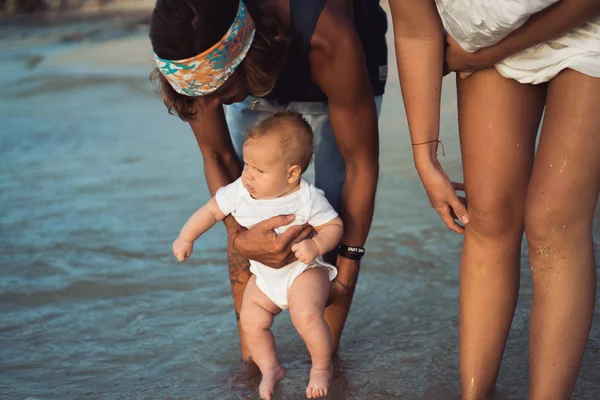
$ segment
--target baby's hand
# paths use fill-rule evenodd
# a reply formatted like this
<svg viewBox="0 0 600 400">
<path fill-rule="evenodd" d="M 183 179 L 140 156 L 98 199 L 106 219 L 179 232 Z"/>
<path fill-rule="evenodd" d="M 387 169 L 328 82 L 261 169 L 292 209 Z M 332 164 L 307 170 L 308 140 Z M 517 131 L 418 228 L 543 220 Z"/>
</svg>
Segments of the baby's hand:
<svg viewBox="0 0 600 400">
<path fill-rule="evenodd" d="M 173 253 L 179 262 L 183 262 L 187 260 L 190 256 L 193 250 L 193 242 L 178 237 L 173 243 L 172 247 Z"/>
<path fill-rule="evenodd" d="M 308 264 L 321 254 L 315 242 L 311 239 L 306 239 L 292 246 L 291 250 L 295 253 L 296 258 L 303 263 Z"/>
</svg>

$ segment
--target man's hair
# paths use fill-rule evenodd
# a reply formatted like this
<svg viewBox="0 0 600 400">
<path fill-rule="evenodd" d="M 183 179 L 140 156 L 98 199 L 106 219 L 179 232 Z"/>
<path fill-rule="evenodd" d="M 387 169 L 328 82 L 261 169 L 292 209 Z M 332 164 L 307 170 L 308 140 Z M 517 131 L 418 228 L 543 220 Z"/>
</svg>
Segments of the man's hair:
<svg viewBox="0 0 600 400">
<path fill-rule="evenodd" d="M 240 0 L 157 0 L 150 22 L 150 39 L 154 52 L 161 58 L 169 60 L 180 60 L 196 56 L 213 46 L 225 35 L 234 20 Z M 256 97 L 262 97 L 271 92 L 280 73 L 286 64 L 290 39 L 273 7 L 264 6 L 255 0 L 246 0 L 245 3 L 255 23 L 256 31 L 254 39 L 247 55 L 237 69 L 244 74 L 246 86 L 249 92 Z M 156 67 L 150 75 L 151 82 L 157 83 L 169 112 L 187 121 L 196 119 L 196 98 L 177 93 Z"/>
</svg>

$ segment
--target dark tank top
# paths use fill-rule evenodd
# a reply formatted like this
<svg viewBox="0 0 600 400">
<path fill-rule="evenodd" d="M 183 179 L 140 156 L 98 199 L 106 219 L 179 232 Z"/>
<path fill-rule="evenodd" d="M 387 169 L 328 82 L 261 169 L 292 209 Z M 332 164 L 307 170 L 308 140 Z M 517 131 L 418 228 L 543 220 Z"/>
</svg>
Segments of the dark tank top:
<svg viewBox="0 0 600 400">
<path fill-rule="evenodd" d="M 289 63 L 278 79 L 274 89 L 266 98 L 277 101 L 281 103 L 327 101 L 327 97 L 311 78 L 309 63 L 310 41 L 312 37 L 318 20 L 327 0 L 290 0 L 290 35 L 292 39 L 292 45 Z M 387 29 L 387 17 L 378 0 L 353 0 L 354 10 L 354 26 L 361 40 L 365 55 L 368 73 L 374 95 L 383 95 L 387 76 L 387 46 L 385 37 Z"/>
</svg>

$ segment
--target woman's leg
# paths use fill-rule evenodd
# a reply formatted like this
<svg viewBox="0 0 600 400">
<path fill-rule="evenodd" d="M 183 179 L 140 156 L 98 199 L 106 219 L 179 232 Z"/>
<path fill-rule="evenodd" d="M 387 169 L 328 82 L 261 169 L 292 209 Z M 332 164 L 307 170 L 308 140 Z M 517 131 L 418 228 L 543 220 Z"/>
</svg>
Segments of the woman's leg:
<svg viewBox="0 0 600 400">
<path fill-rule="evenodd" d="M 600 79 L 590 77 L 572 70 L 565 70 L 549 83 L 543 127 L 527 197 L 525 227 L 529 247 L 533 284 L 530 339 L 530 385 L 529 400 L 569 399 L 573 390 L 590 330 L 594 311 L 596 288 L 596 275 L 592 231 L 592 220 L 600 188 Z"/>
<path fill-rule="evenodd" d="M 487 399 L 493 391 L 501 360 L 517 301 L 520 272 L 520 252 L 524 221 L 525 198 L 532 165 L 536 135 L 543 109 L 545 92 L 542 86 L 521 85 L 515 81 L 501 77 L 494 68 L 474 73 L 467 80 L 457 79 L 458 91 L 459 123 L 466 195 L 470 222 L 466 227 L 460 273 L 460 372 L 463 399 Z"/>
</svg>

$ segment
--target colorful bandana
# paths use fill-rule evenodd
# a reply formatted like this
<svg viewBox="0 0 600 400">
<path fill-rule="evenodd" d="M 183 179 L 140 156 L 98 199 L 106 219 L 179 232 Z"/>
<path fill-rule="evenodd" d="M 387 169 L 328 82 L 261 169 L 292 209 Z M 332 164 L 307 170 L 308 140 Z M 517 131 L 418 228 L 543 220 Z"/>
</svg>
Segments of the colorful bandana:
<svg viewBox="0 0 600 400">
<path fill-rule="evenodd" d="M 210 94 L 223 85 L 247 55 L 255 34 L 255 25 L 243 2 L 240 0 L 237 14 L 230 28 L 220 41 L 210 48 L 197 56 L 181 60 L 166 60 L 159 57 L 154 52 L 154 58 L 159 70 L 165 77 L 176 92 L 189 96 L 201 96 Z"/>
</svg>

